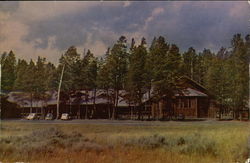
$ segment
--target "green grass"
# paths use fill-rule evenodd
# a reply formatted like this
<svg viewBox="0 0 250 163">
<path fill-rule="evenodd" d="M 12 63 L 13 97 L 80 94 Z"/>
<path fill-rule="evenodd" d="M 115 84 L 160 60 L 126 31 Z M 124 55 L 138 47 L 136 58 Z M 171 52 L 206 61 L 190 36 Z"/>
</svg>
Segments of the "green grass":
<svg viewBox="0 0 250 163">
<path fill-rule="evenodd" d="M 48 162 L 109 162 L 188 162 L 192 163 L 197 162 L 223 162 L 243 162 L 248 156 L 249 122 L 230 121 L 226 122 L 204 121 L 206 122 L 146 122 L 142 125 L 130 126 L 132 125 L 85 124 L 55 124 L 51 125 L 45 124 L 40 124 L 9 122 L 3 123 L 2 126 L 0 141 L 0 161 L 33 161 L 42 162 L 45 160 Z"/>
</svg>

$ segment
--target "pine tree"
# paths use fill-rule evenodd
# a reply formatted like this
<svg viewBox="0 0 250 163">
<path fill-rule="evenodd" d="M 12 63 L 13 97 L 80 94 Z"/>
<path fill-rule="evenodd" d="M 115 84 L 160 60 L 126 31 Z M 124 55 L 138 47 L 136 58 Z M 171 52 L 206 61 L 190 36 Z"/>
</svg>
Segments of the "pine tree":
<svg viewBox="0 0 250 163">
<path fill-rule="evenodd" d="M 119 90 L 123 89 L 124 88 L 128 63 L 128 56 L 127 51 L 126 38 L 125 36 L 121 36 L 115 45 L 112 47 L 110 55 L 107 58 L 107 66 L 109 73 L 110 78 L 112 79 L 110 83 L 111 88 L 114 90 L 114 97 L 113 104 L 114 106 L 112 114 L 112 119 L 116 118 L 115 117 L 116 111 L 118 104 Z"/>
<path fill-rule="evenodd" d="M 215 54 L 214 54 L 208 49 L 204 49 L 203 52 L 201 52 L 198 56 L 197 60 L 197 64 L 195 66 L 196 77 L 196 81 L 200 83 L 200 84 L 205 86 L 206 83 L 205 79 L 206 81 L 206 76 L 208 72 L 208 70 L 213 64 L 213 59 L 215 58 Z"/>
<path fill-rule="evenodd" d="M 246 105 L 248 101 L 248 87 L 249 77 L 248 70 L 249 56 L 247 56 L 247 48 L 246 44 L 243 39 L 242 39 L 240 34 L 236 34 L 233 38 L 231 43 L 233 48 L 232 51 L 232 55 L 233 63 L 232 65 L 235 70 L 235 74 L 232 76 L 234 79 L 232 83 L 233 83 L 234 92 L 232 95 L 234 111 L 235 111 L 235 116 L 237 117 L 239 113 L 239 110 L 241 110 L 246 107 Z"/>
<path fill-rule="evenodd" d="M 216 99 L 216 100 L 220 105 L 219 109 L 220 115 L 224 112 L 226 108 L 225 107 L 230 105 L 230 103 L 229 96 L 231 92 L 230 83 L 230 78 L 229 74 L 232 75 L 229 72 L 229 65 L 227 61 L 223 59 L 221 59 L 217 57 L 218 58 L 213 58 L 212 63 L 212 64 L 209 68 L 206 75 L 205 80 L 207 88 L 212 92 Z"/>
<path fill-rule="evenodd" d="M 96 80 L 97 76 L 97 60 L 91 52 L 92 51 L 88 50 L 86 56 L 84 56 L 83 61 L 84 69 L 82 69 L 83 71 L 84 81 L 82 83 L 84 87 L 84 89 L 88 91 L 89 90 L 94 90 L 94 94 L 93 98 L 94 104 L 94 109 L 91 116 L 93 116 L 93 112 L 95 109 L 96 90 L 97 84 Z M 89 99 L 88 98 L 88 92 L 85 97 L 87 103 Z M 88 110 L 86 109 L 85 119 L 86 118 L 88 117 L 87 112 L 88 114 Z"/>
<path fill-rule="evenodd" d="M 10 51 L 8 55 L 6 53 L 2 55 L 1 60 L 2 70 L 1 68 L 2 73 L 1 80 L 1 90 L 6 91 L 12 91 L 14 86 L 14 84 L 16 77 L 15 71 L 16 67 L 16 62 L 15 53 L 14 55 L 13 51 Z"/>
<path fill-rule="evenodd" d="M 108 116 L 110 120 L 111 118 L 111 111 L 110 104 L 111 104 L 113 100 L 111 99 L 112 97 L 110 91 L 112 80 L 109 65 L 107 63 L 107 58 L 109 57 L 110 53 L 110 48 L 108 48 L 106 53 L 105 54 L 104 58 L 99 61 L 99 70 L 97 76 L 97 85 L 99 89 L 103 89 L 105 91 L 99 96 L 107 99 L 109 107 L 108 110 Z"/>
<path fill-rule="evenodd" d="M 66 101 L 68 101 L 70 105 L 70 113 L 71 111 L 71 96 L 76 90 L 76 86 L 74 82 L 76 76 L 78 76 L 79 75 L 75 73 L 78 65 L 77 63 L 79 62 L 80 58 L 80 54 L 77 53 L 77 49 L 73 46 L 69 47 L 65 54 L 60 58 L 59 63 L 60 63 L 57 69 L 58 75 L 57 83 L 58 85 L 58 89 L 57 108 L 57 118 L 59 118 L 59 109 L 60 97 L 61 93 L 63 95 L 64 93 L 64 98 L 62 98 L 62 100 L 65 104 Z M 62 88 L 63 94 L 61 91 Z"/>
<path fill-rule="evenodd" d="M 129 94 L 129 98 L 128 100 L 133 102 L 133 104 L 135 104 L 139 106 L 139 107 L 142 107 L 142 97 L 145 92 L 146 88 L 146 69 L 145 69 L 147 53 L 146 47 L 146 43 L 144 38 L 143 38 L 140 45 L 137 47 L 133 47 L 133 49 L 131 49 L 130 59 L 129 70 L 128 68 L 127 79 L 127 89 L 126 89 Z M 139 110 L 139 115 L 138 119 L 140 119 L 140 114 L 141 108 Z"/>
<path fill-rule="evenodd" d="M 183 60 L 184 64 L 183 68 L 184 68 L 183 70 L 187 76 L 191 78 L 192 79 L 194 79 L 195 73 L 195 65 L 197 61 L 197 55 L 195 49 L 192 47 L 190 47 L 187 52 L 186 51 L 183 55 Z"/>
</svg>

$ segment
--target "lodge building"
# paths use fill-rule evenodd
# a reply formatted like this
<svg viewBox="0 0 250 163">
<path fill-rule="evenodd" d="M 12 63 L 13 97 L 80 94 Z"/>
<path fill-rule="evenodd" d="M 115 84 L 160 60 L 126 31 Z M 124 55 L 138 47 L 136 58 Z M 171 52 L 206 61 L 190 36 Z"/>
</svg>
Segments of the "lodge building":
<svg viewBox="0 0 250 163">
<path fill-rule="evenodd" d="M 142 106 L 135 105 L 126 100 L 126 91 L 123 90 L 119 91 L 119 97 L 116 110 L 116 119 L 147 119 L 156 120 L 174 118 L 181 116 L 187 118 L 215 118 L 218 110 L 217 104 L 208 90 L 196 82 L 187 77 L 182 77 L 181 82 L 183 89 L 182 91 L 177 93 L 171 98 L 162 97 L 162 98 L 155 100 L 149 92 L 145 93 L 142 100 L 143 102 Z M 106 119 L 110 118 L 114 107 L 112 107 L 112 90 L 102 90 L 90 91 L 82 90 L 77 93 L 83 95 L 78 97 L 72 97 L 68 101 L 60 103 L 60 114 L 65 113 L 71 113 L 75 118 L 82 119 L 87 119 L 91 118 L 96 119 Z M 22 116 L 32 112 L 39 113 L 44 116 L 48 113 L 52 113 L 56 117 L 57 99 L 57 92 L 47 92 L 50 94 L 50 98 L 46 101 L 38 100 L 31 100 L 29 95 L 19 92 L 10 92 L 7 99 L 8 101 L 16 104 L 19 108 L 21 117 Z"/>
</svg>

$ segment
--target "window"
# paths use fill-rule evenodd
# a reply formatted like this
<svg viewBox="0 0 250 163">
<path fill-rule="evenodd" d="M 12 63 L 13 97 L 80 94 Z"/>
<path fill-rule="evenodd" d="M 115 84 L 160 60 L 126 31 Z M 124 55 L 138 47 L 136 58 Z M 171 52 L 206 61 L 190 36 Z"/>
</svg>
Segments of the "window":
<svg viewBox="0 0 250 163">
<path fill-rule="evenodd" d="M 191 103 L 193 103 L 192 99 L 186 98 L 182 99 L 177 99 L 176 102 L 176 106 L 179 108 L 184 109 L 187 108 L 185 109 L 190 108 L 191 108 L 193 104 Z"/>
<path fill-rule="evenodd" d="M 189 108 L 193 107 L 192 106 L 192 101 L 193 100 L 189 99 Z"/>
<path fill-rule="evenodd" d="M 187 98 L 188 99 L 179 99 L 178 104 L 179 108 L 191 108 L 192 106 L 192 100 Z"/>
<path fill-rule="evenodd" d="M 189 108 L 189 99 L 184 99 L 184 108 Z"/>
</svg>

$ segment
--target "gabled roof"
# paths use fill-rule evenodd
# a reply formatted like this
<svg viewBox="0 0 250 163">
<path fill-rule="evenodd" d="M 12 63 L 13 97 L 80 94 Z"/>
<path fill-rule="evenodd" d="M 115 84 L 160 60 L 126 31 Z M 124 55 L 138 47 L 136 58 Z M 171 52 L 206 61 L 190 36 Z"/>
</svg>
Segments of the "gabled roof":
<svg viewBox="0 0 250 163">
<path fill-rule="evenodd" d="M 188 89 L 184 89 L 182 92 L 182 94 L 176 93 L 175 96 L 181 96 L 196 97 L 208 97 L 208 95 L 204 93 L 197 90 L 190 88 L 186 88 Z"/>
<path fill-rule="evenodd" d="M 192 97 L 207 97 L 211 96 L 211 95 L 207 89 L 203 86 L 195 81 L 186 76 L 183 76 L 179 78 L 179 83 L 178 83 L 180 87 L 182 87 L 184 88 L 180 91 L 175 93 L 175 96 L 179 96 L 185 97 L 183 96 Z M 152 87 L 149 94 L 149 92 L 147 92 L 145 93 L 142 98 L 142 101 L 145 102 L 150 100 L 153 99 L 154 95 L 153 93 L 154 89 L 154 87 Z"/>
<path fill-rule="evenodd" d="M 180 76 L 179 82 L 180 80 L 180 85 L 181 85 L 187 88 L 191 88 L 198 91 L 202 92 L 208 95 L 209 96 L 211 96 L 211 93 L 207 90 L 209 89 L 207 89 L 203 86 L 194 80 L 186 76 L 182 76 L 181 78 Z"/>
</svg>

